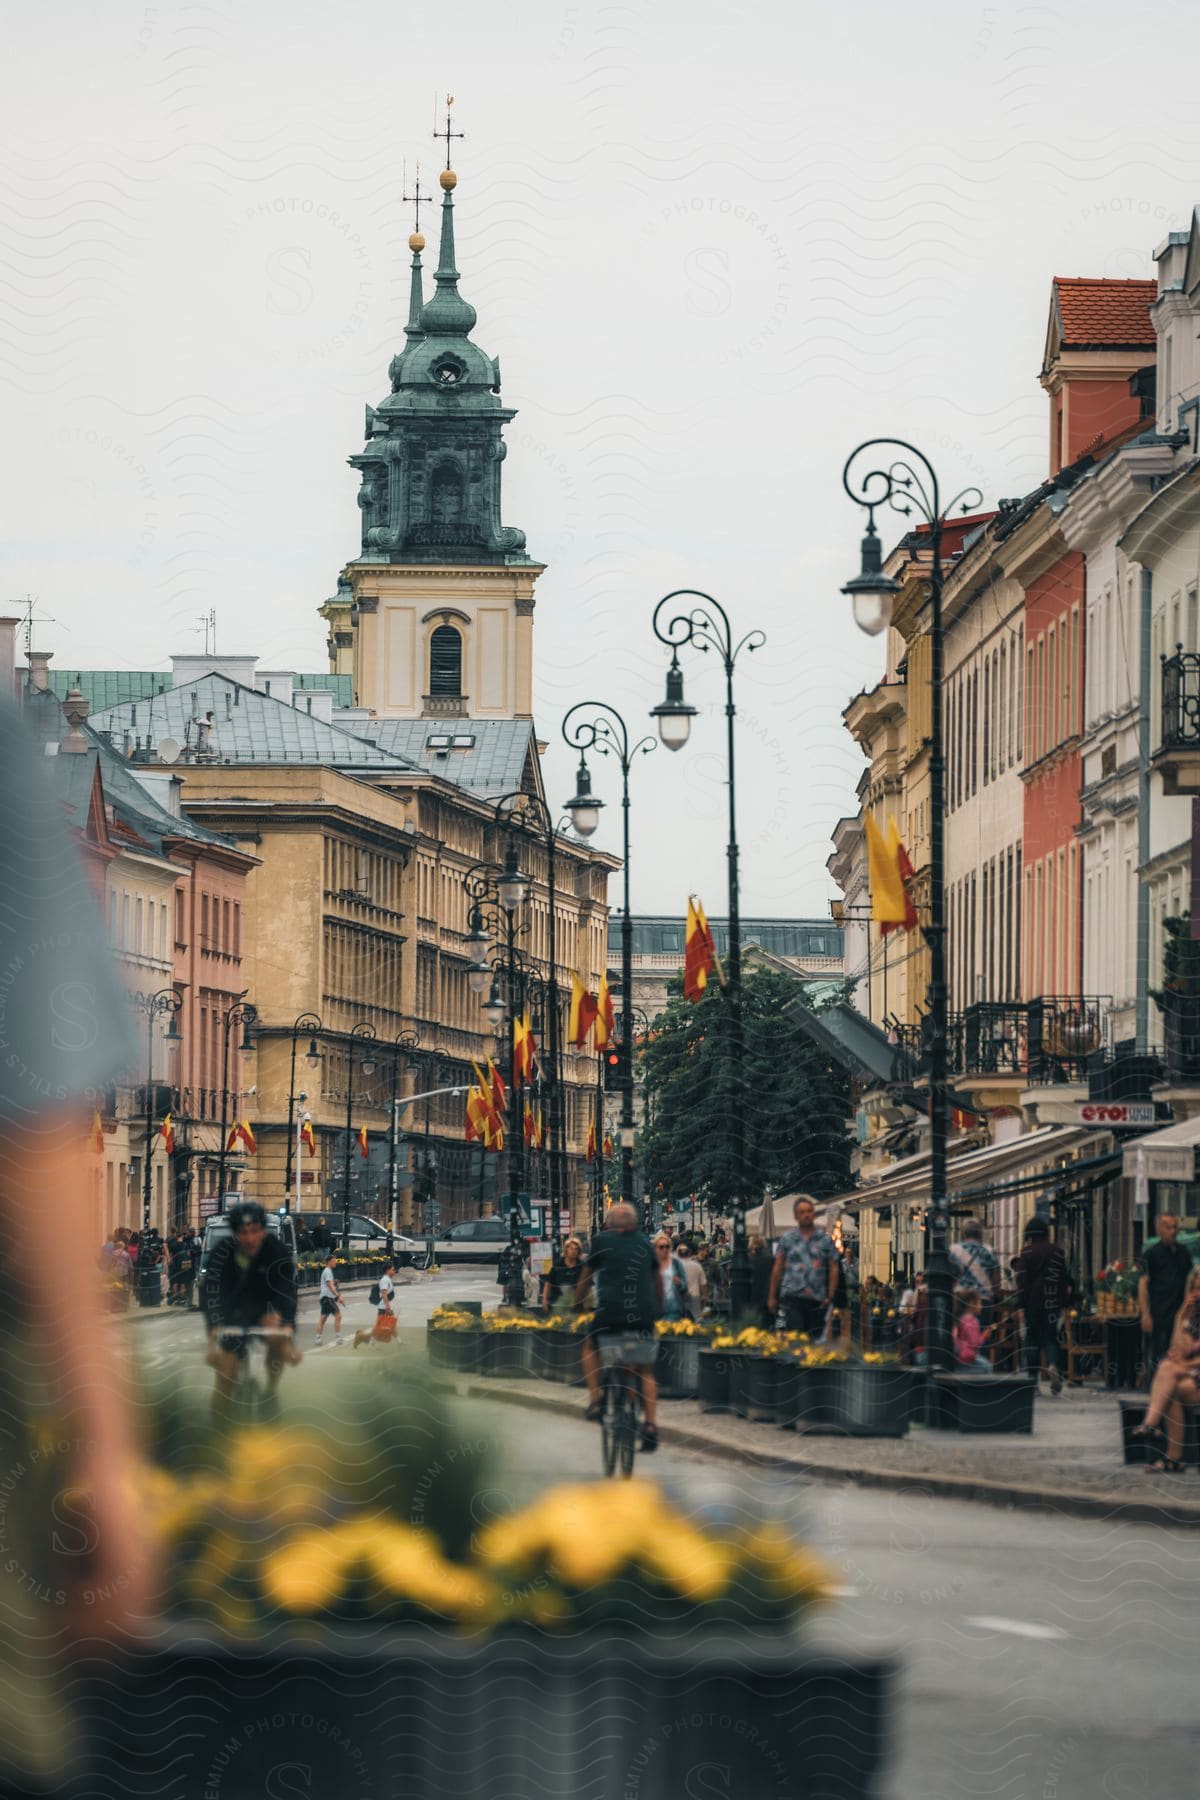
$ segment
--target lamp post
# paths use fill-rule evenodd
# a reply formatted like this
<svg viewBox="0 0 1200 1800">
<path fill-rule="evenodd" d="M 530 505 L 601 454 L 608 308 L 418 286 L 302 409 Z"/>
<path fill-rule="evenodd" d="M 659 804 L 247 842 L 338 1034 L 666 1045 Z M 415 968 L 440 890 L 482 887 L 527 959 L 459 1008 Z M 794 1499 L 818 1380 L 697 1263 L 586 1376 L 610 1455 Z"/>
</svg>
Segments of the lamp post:
<svg viewBox="0 0 1200 1800">
<path fill-rule="evenodd" d="M 152 1189 L 151 1171 L 153 1142 L 155 1133 L 154 1028 L 156 1019 L 167 1015 L 167 1026 L 162 1040 L 171 1047 L 182 1041 L 176 1022 L 183 1001 L 173 988 L 166 988 L 150 995 L 138 995 L 136 1002 L 147 1014 L 147 1073 L 145 1119 L 145 1147 L 143 1173 L 143 1213 L 137 1265 L 137 1288 L 139 1305 L 147 1306 L 158 1305 L 161 1299 L 161 1281 L 158 1269 L 153 1264 L 150 1248 Z"/>
<path fill-rule="evenodd" d="M 930 721 L 929 746 L 930 826 L 930 882 L 928 922 L 922 931 L 930 950 L 930 976 L 927 995 L 930 1141 L 930 1202 L 926 1217 L 926 1255 L 928 1302 L 927 1347 L 932 1368 L 953 1367 L 951 1266 L 948 1251 L 947 1146 L 950 1105 L 947 1084 L 948 993 L 946 978 L 945 907 L 945 770 L 942 705 L 944 647 L 942 545 L 947 514 L 956 509 L 964 513 L 983 500 L 979 489 L 968 486 L 943 508 L 937 475 L 924 454 L 901 439 L 875 438 L 856 447 L 843 468 L 843 485 L 850 498 L 867 512 L 867 529 L 862 541 L 860 571 L 841 590 L 851 598 L 856 624 L 870 636 L 887 629 L 900 583 L 884 573 L 874 514 L 880 506 L 923 521 L 928 530 L 930 622 Z M 889 458 L 885 466 L 865 467 L 859 462 L 883 451 Z"/>
<path fill-rule="evenodd" d="M 348 1255 L 351 1186 L 354 1074 L 356 1043 L 371 1044 L 377 1039 L 375 1026 L 365 1021 L 354 1024 L 349 1035 L 347 1046 L 347 1095 L 345 1164 L 343 1182 L 343 1218 L 341 1248 L 343 1256 Z M 368 1075 L 373 1072 L 375 1065 L 374 1055 L 365 1048 L 361 1058 L 363 1074 Z"/>
<path fill-rule="evenodd" d="M 218 1212 L 224 1212 L 226 1159 L 228 1153 L 227 1144 L 229 1129 L 229 1071 L 230 1041 L 234 1026 L 240 1022 L 242 1027 L 242 1036 L 238 1054 L 248 1053 L 253 1047 L 252 1031 L 258 1017 L 257 1008 L 242 997 L 221 1015 L 223 1027 L 222 1085 L 222 1102 L 219 1152 L 218 1157 Z"/>
<path fill-rule="evenodd" d="M 656 636 L 673 651 L 663 701 L 652 710 L 664 747 L 678 751 L 687 743 L 695 708 L 686 703 L 677 649 L 691 643 L 704 652 L 716 650 L 725 674 L 726 702 L 728 825 L 728 966 L 725 990 L 729 1052 L 727 1093 L 732 1157 L 733 1244 L 730 1265 L 730 1307 L 733 1320 L 750 1309 L 752 1293 L 746 1227 L 744 1124 L 741 1084 L 744 1047 L 742 1007 L 739 896 L 739 852 L 736 829 L 734 673 L 742 651 L 752 652 L 766 643 L 765 634 L 755 629 L 735 642 L 732 625 L 722 606 L 712 597 L 696 590 L 676 590 L 663 597 L 655 607 L 652 624 Z M 697 604 L 660 622 L 677 600 L 690 600 Z"/>
<path fill-rule="evenodd" d="M 288 1205 L 293 1187 L 293 1156 L 295 1156 L 295 1188 L 296 1210 L 300 1211 L 300 1156 L 296 1141 L 297 1133 L 295 1127 L 297 1045 L 299 1037 L 305 1032 L 309 1032 L 309 1044 L 305 1056 L 306 1065 L 313 1071 L 320 1067 L 321 1058 L 316 1035 L 323 1031 L 321 1018 L 314 1013 L 302 1013 L 293 1024 L 291 1036 L 290 1072 L 288 1102 L 287 1161 L 285 1179 L 285 1209 Z"/>
<path fill-rule="evenodd" d="M 560 1236 L 559 1222 L 567 1197 L 566 1140 L 562 1085 L 562 1011 L 559 998 L 557 950 L 557 855 L 561 832 L 546 804 L 536 795 L 518 791 L 501 796 L 496 805 L 497 822 L 509 832 L 508 855 L 513 855 L 512 833 L 517 831 L 539 843 L 545 850 L 547 862 L 547 946 L 546 1057 L 550 1074 L 547 1085 L 549 1197 L 554 1218 L 553 1238 L 557 1250 Z M 499 898 L 503 904 L 504 881 L 501 877 Z"/>
<path fill-rule="evenodd" d="M 621 943 L 621 978 L 625 1025 L 621 1031 L 619 1076 L 621 1091 L 621 1171 L 620 1192 L 622 1200 L 636 1204 L 634 1197 L 634 1127 L 632 1039 L 629 1025 L 632 1003 L 632 919 L 631 910 L 629 774 L 635 758 L 654 749 L 655 739 L 647 736 L 631 746 L 628 728 L 622 716 L 608 703 L 589 701 L 573 706 L 564 717 L 562 729 L 566 742 L 580 751 L 576 794 L 566 805 L 577 833 L 589 838 L 599 824 L 599 811 L 604 802 L 593 796 L 585 751 L 594 747 L 599 754 L 615 756 L 621 773 L 623 842 L 623 913 Z M 592 716 L 575 719 L 581 713 Z"/>
<path fill-rule="evenodd" d="M 393 1238 L 396 1227 L 397 1199 L 398 1115 L 398 1081 L 401 1056 L 408 1057 L 420 1046 L 419 1034 L 413 1029 L 405 1029 L 398 1033 L 393 1045 L 389 1145 L 389 1203 L 387 1233 L 387 1253 L 390 1259 L 394 1249 Z"/>
</svg>

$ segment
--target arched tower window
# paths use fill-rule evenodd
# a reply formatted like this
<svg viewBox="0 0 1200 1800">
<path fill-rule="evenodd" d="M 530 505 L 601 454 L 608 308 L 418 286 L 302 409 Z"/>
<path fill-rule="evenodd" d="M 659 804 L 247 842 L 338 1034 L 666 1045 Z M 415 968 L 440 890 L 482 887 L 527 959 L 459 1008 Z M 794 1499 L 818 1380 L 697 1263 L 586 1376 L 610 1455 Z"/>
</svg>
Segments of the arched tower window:
<svg viewBox="0 0 1200 1800">
<path fill-rule="evenodd" d="M 432 522 L 440 524 L 448 524 L 461 520 L 463 508 L 463 485 L 460 471 L 451 464 L 442 464 L 434 472 L 431 495 Z"/>
<path fill-rule="evenodd" d="M 431 697 L 462 697 L 462 636 L 454 625 L 444 624 L 435 628 L 430 637 L 430 678 L 429 693 Z"/>
</svg>

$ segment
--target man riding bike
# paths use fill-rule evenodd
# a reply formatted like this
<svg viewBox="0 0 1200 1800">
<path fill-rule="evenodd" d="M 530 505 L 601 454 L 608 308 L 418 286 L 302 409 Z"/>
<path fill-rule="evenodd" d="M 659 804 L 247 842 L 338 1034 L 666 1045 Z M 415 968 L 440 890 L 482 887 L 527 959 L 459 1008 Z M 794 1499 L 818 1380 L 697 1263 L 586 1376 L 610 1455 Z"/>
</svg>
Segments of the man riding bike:
<svg viewBox="0 0 1200 1800">
<path fill-rule="evenodd" d="M 214 1408 L 231 1399 L 239 1374 L 239 1361 L 247 1354 L 248 1342 L 244 1334 L 247 1329 L 277 1330 L 285 1334 L 267 1340 L 268 1394 L 273 1397 L 285 1362 L 298 1363 L 301 1357 L 292 1344 L 298 1305 L 296 1269 L 292 1257 L 281 1240 L 268 1232 L 265 1210 L 257 1202 L 240 1202 L 227 1214 L 232 1234 L 215 1245 L 207 1268 L 200 1300 L 208 1332 L 209 1349 L 207 1359 L 216 1372 Z"/>
<path fill-rule="evenodd" d="M 603 1410 L 598 1344 L 606 1337 L 635 1335 L 641 1339 L 638 1356 L 629 1363 L 640 1375 L 644 1421 L 640 1449 L 650 1453 L 657 1448 L 656 1410 L 657 1388 L 653 1372 L 656 1352 L 655 1325 L 663 1307 L 662 1284 L 655 1253 L 649 1239 L 639 1230 L 637 1210 L 630 1204 L 620 1203 L 610 1209 L 601 1232 L 593 1239 L 584 1272 L 576 1289 L 577 1303 L 582 1307 L 593 1284 L 596 1292 L 595 1318 L 583 1345 L 582 1358 L 589 1396 L 586 1418 L 601 1421 Z"/>
</svg>

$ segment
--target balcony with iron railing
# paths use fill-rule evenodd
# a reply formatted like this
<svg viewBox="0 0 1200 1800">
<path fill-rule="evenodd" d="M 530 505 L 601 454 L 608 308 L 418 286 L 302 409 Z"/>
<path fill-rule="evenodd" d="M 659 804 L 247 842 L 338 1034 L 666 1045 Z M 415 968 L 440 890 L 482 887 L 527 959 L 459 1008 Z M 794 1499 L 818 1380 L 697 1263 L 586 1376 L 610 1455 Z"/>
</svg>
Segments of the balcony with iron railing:
<svg viewBox="0 0 1200 1800">
<path fill-rule="evenodd" d="M 1026 1002 L 980 1002 L 948 1018 L 947 1069 L 951 1081 L 964 1086 L 1009 1085 L 1015 1093 L 1027 1087 L 1086 1084 L 1093 1059 L 1108 1049 L 1108 1018 L 1112 1000 L 1105 996 L 1041 996 Z M 911 1079 L 919 1080 L 928 1073 L 929 1020 L 913 1025 L 896 1025 L 888 1032 Z"/>
<path fill-rule="evenodd" d="M 1164 793 L 1169 796 L 1200 794 L 1200 653 L 1184 650 L 1180 643 L 1173 656 L 1161 658 L 1161 690 L 1162 714 L 1160 743 L 1152 758 L 1153 765 L 1162 777 Z"/>
</svg>

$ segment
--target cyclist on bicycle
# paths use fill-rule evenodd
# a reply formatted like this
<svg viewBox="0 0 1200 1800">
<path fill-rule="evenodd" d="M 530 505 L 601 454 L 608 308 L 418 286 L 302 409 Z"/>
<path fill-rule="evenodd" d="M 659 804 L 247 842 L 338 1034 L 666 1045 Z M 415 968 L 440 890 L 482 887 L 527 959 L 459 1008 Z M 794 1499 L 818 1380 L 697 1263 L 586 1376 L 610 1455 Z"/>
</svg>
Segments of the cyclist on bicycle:
<svg viewBox="0 0 1200 1800">
<path fill-rule="evenodd" d="M 640 1449 L 650 1453 L 657 1448 L 656 1410 L 657 1388 L 653 1373 L 656 1351 L 655 1324 L 663 1309 L 662 1284 L 652 1244 L 639 1228 L 638 1213 L 631 1204 L 619 1203 L 610 1209 L 601 1232 L 593 1239 L 583 1274 L 576 1289 L 577 1303 L 584 1306 L 590 1288 L 595 1285 L 595 1318 L 583 1345 L 583 1365 L 589 1396 L 586 1418 L 600 1422 L 603 1413 L 599 1345 L 608 1336 L 635 1336 L 641 1340 L 636 1358 L 629 1363 L 640 1375 L 644 1420 Z"/>
<path fill-rule="evenodd" d="M 257 1202 L 240 1202 L 227 1214 L 232 1234 L 215 1245 L 207 1267 L 201 1301 L 208 1333 L 208 1361 L 216 1372 L 215 1406 L 231 1397 L 237 1381 L 240 1359 L 246 1356 L 249 1342 L 243 1334 L 247 1329 L 282 1330 L 289 1335 L 267 1340 L 268 1391 L 273 1396 L 285 1362 L 297 1363 L 301 1357 L 292 1344 L 298 1303 L 296 1265 L 282 1241 L 268 1233 L 265 1210 Z"/>
</svg>

